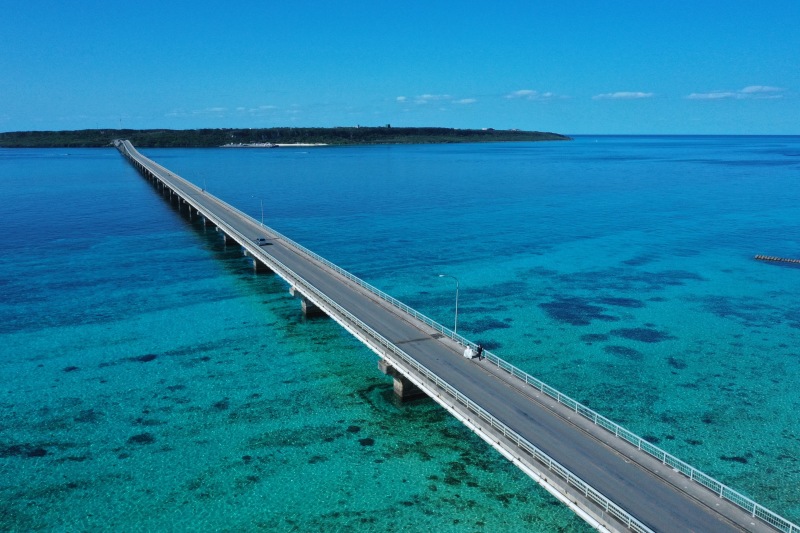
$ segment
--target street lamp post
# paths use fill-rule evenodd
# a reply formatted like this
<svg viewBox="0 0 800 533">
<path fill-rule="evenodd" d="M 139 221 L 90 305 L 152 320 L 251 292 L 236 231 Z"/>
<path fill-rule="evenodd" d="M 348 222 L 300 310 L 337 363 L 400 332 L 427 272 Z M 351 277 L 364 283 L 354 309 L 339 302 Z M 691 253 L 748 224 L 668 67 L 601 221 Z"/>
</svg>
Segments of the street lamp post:
<svg viewBox="0 0 800 533">
<path fill-rule="evenodd" d="M 261 219 L 261 225 L 263 228 L 264 224 L 264 212 L 263 199 L 260 198 Z M 255 199 L 255 195 L 251 195 L 251 198 Z"/>
<path fill-rule="evenodd" d="M 459 287 L 459 280 L 454 276 L 446 274 L 438 274 L 438 277 L 448 277 L 454 279 L 456 283 L 455 311 L 454 330 L 454 334 L 457 334 L 458 312 Z"/>
</svg>

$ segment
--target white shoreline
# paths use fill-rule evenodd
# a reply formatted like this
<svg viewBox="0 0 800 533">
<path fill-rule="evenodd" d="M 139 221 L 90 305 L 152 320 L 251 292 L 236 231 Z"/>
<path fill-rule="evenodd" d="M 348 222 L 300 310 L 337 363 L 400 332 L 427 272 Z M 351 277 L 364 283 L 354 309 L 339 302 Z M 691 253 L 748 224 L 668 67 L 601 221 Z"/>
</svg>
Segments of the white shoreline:
<svg viewBox="0 0 800 533">
<path fill-rule="evenodd" d="M 308 147 L 327 146 L 327 143 L 230 143 L 220 146 L 224 148 L 264 148 L 287 147 Z"/>
<path fill-rule="evenodd" d="M 275 146 L 280 147 L 309 147 L 324 146 L 328 146 L 328 143 L 276 143 Z"/>
</svg>

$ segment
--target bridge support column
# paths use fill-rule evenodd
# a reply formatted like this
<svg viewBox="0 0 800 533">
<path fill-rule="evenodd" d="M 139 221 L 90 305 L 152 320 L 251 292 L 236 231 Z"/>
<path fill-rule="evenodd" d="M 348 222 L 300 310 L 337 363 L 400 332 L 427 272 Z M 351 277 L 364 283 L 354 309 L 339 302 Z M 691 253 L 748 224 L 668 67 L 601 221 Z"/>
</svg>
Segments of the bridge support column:
<svg viewBox="0 0 800 533">
<path fill-rule="evenodd" d="M 301 300 L 301 305 L 303 313 L 306 317 L 324 316 L 324 312 L 312 302 L 308 299 L 293 286 L 290 289 L 290 295 L 297 297 Z"/>
<path fill-rule="evenodd" d="M 255 273 L 273 273 L 271 269 L 264 263 L 258 260 L 253 254 L 249 252 L 246 248 L 242 247 L 242 252 L 244 256 L 248 258 L 252 265 Z"/>
<path fill-rule="evenodd" d="M 394 392 L 396 397 L 401 401 L 407 401 L 416 399 L 426 397 L 425 393 L 400 373 L 385 360 L 381 359 L 378 363 L 378 368 L 382 373 L 393 377 L 394 385 Z"/>
<path fill-rule="evenodd" d="M 228 235 L 223 231 L 218 228 L 220 227 L 216 227 L 215 230 L 222 235 L 224 242 L 224 244 L 232 244 L 236 242 L 233 238 Z"/>
<path fill-rule="evenodd" d="M 306 298 L 302 296 L 301 303 L 302 311 L 306 317 L 323 316 L 324 314 L 320 308 Z"/>
<path fill-rule="evenodd" d="M 273 272 L 269 267 L 254 257 L 250 257 L 251 261 L 253 265 L 254 272 L 258 274 L 261 273 L 265 273 L 272 274 Z"/>
</svg>

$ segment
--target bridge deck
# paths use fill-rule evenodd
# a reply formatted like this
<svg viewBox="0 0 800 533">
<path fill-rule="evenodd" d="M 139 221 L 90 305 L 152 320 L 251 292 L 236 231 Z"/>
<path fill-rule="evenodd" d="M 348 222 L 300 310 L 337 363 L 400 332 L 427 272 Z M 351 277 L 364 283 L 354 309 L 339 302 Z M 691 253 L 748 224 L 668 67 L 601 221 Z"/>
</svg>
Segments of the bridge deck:
<svg viewBox="0 0 800 533">
<path fill-rule="evenodd" d="M 398 309 L 283 239 L 280 235 L 139 154 L 130 145 L 131 156 L 170 188 L 197 207 L 200 212 L 217 219 L 251 241 L 245 244 L 269 265 L 271 261 L 287 267 L 378 333 L 398 346 L 408 355 L 476 403 L 653 531 L 775 531 L 767 525 L 680 474 L 599 427 L 594 426 L 545 395 L 510 376 L 487 361 L 470 360 L 462 356 L 463 347 L 440 334 L 429 325 Z M 481 436 L 488 442 L 503 440 L 488 426 Z M 614 530 L 622 529 L 619 523 L 609 518 L 602 526 Z M 253 245 L 259 236 L 268 240 L 266 245 Z M 414 369 L 405 369 L 411 375 Z"/>
</svg>

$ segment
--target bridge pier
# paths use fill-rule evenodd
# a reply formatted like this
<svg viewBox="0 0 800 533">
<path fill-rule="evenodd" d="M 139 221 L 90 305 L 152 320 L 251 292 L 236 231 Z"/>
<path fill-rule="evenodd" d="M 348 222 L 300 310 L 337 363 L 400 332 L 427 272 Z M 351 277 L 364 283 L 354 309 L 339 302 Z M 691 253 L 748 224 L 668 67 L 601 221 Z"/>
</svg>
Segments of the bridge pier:
<svg viewBox="0 0 800 533">
<path fill-rule="evenodd" d="M 262 273 L 267 273 L 272 274 L 273 272 L 269 267 L 254 257 L 251 257 L 251 261 L 253 265 L 254 272 L 257 274 Z"/>
<path fill-rule="evenodd" d="M 273 271 L 264 263 L 260 261 L 245 248 L 241 247 L 243 255 L 249 259 L 253 267 L 255 273 L 273 273 Z"/>
<path fill-rule="evenodd" d="M 301 305 L 303 313 L 306 317 L 324 316 L 325 314 L 319 307 L 307 298 L 301 293 L 293 286 L 290 289 L 290 294 L 295 297 L 298 297 L 301 301 Z"/>
<path fill-rule="evenodd" d="M 224 242 L 225 245 L 232 244 L 236 242 L 234 238 L 230 236 L 223 231 L 218 228 L 220 227 L 216 227 L 215 230 L 222 235 Z"/>
<path fill-rule="evenodd" d="M 381 359 L 378 363 L 379 370 L 384 374 L 393 377 L 394 385 L 394 392 L 399 401 L 408 401 L 428 396 L 424 392 L 415 385 L 404 376 L 403 376 L 385 360 Z"/>
</svg>

